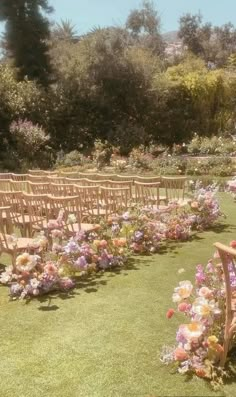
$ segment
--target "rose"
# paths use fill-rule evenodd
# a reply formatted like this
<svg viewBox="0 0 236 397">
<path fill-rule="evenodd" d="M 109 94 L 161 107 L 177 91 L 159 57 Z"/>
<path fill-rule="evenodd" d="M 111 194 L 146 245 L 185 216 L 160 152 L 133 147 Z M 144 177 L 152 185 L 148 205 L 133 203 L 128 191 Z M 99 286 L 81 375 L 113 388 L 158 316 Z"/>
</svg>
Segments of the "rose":
<svg viewBox="0 0 236 397">
<path fill-rule="evenodd" d="M 178 311 L 181 312 L 187 312 L 191 307 L 191 305 L 185 302 L 183 302 L 179 304 L 178 307 Z"/>
<path fill-rule="evenodd" d="M 182 348 L 176 348 L 174 352 L 174 356 L 175 360 L 180 361 L 184 361 L 188 359 L 188 355 L 186 351 Z"/>
</svg>

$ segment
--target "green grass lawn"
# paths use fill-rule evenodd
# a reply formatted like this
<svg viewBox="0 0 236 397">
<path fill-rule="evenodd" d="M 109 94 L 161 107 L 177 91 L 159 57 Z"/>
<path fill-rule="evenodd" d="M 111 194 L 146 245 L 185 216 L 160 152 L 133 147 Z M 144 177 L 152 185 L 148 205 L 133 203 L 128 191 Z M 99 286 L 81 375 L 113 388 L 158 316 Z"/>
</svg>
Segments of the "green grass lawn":
<svg viewBox="0 0 236 397">
<path fill-rule="evenodd" d="M 192 241 L 181 244 L 173 244 L 168 251 L 151 257 L 137 258 L 128 268 L 121 271 L 102 274 L 93 279 L 82 282 L 70 297 L 60 296 L 45 297 L 41 300 L 36 299 L 27 304 L 19 301 L 8 302 L 8 288 L 0 286 L 0 321 L 1 327 L 0 358 L 0 397 L 115 397 L 210 396 L 236 396 L 236 382 L 226 385 L 222 391 L 216 393 L 201 379 L 195 378 L 189 381 L 184 376 L 172 374 L 169 368 L 162 365 L 159 360 L 159 352 L 163 344 L 175 344 L 175 333 L 181 317 L 167 320 L 165 316 L 166 310 L 172 306 L 171 297 L 174 288 L 180 280 L 194 278 L 195 264 L 206 263 L 213 253 L 213 242 L 220 241 L 226 243 L 236 238 L 236 205 L 230 196 L 223 193 L 221 197 L 222 208 L 227 216 L 214 230 L 200 234 Z M 179 268 L 184 268 L 186 273 L 178 274 Z"/>
</svg>

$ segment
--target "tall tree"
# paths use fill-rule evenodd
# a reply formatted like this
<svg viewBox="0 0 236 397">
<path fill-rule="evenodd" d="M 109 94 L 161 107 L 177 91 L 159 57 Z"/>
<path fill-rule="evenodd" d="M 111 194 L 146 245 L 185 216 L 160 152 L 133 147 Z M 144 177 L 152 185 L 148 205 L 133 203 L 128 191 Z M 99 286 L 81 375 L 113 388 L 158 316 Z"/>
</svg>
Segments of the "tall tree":
<svg viewBox="0 0 236 397">
<path fill-rule="evenodd" d="M 157 54 L 163 53 L 164 45 L 163 40 L 161 35 L 160 30 L 161 25 L 160 18 L 157 11 L 154 6 L 153 2 L 148 0 L 144 0 L 141 8 L 132 10 L 129 15 L 126 22 L 126 27 L 131 33 L 135 40 L 146 48 L 147 47 Z"/>
<path fill-rule="evenodd" d="M 52 8 L 48 5 L 48 0 L 0 0 L 0 20 L 6 22 L 6 31 L 4 37 L 6 54 L 13 59 L 14 65 L 17 69 L 18 79 L 22 80 L 27 77 L 30 80 L 35 80 L 43 85 L 49 85 L 51 70 L 50 59 L 48 53 L 48 40 L 50 35 L 49 22 L 44 14 L 51 12 Z"/>
<path fill-rule="evenodd" d="M 179 32 L 178 31 L 179 38 L 183 40 L 183 44 L 187 46 L 189 50 L 190 51 L 195 55 L 201 55 L 203 51 L 203 50 L 200 38 L 200 32 L 202 20 L 202 16 L 199 14 L 195 15 L 191 15 L 189 12 L 181 17 L 179 23 L 180 23 Z"/>
<path fill-rule="evenodd" d="M 67 19 L 63 20 L 61 20 L 61 22 L 56 24 L 52 32 L 54 37 L 57 39 L 62 40 L 74 41 L 72 40 L 75 38 L 77 33 L 76 27 L 71 20 Z"/>
</svg>

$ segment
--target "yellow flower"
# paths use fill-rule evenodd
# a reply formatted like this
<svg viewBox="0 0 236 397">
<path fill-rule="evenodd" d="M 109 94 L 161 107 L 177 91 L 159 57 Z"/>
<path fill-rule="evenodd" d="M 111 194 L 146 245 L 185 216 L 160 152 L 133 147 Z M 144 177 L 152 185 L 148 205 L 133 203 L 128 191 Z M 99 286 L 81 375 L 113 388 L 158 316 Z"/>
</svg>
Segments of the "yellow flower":
<svg viewBox="0 0 236 397">
<path fill-rule="evenodd" d="M 218 343 L 218 338 L 214 335 L 212 335 L 208 337 L 207 341 L 210 345 L 214 344 L 213 345 L 217 343 Z"/>
</svg>

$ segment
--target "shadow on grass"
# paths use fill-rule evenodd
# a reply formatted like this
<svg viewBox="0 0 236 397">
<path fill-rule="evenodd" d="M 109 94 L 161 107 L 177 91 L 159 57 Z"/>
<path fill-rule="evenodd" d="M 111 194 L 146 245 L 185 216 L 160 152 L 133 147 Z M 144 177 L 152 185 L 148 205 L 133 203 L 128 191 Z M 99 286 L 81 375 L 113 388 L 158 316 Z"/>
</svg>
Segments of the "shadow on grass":
<svg viewBox="0 0 236 397">
<path fill-rule="evenodd" d="M 236 231 L 236 226 L 232 224 L 224 224 L 218 223 L 220 224 L 216 224 L 209 229 L 209 231 L 213 232 L 217 234 L 224 233 L 230 233 L 234 231 L 235 229 Z"/>
<path fill-rule="evenodd" d="M 120 267 L 112 268 L 108 270 L 99 272 L 91 275 L 82 277 L 78 276 L 74 278 L 75 284 L 74 289 L 66 292 L 57 291 L 51 292 L 42 296 L 37 297 L 37 299 L 42 305 L 37 308 L 43 312 L 53 311 L 57 311 L 59 308 L 59 306 L 52 304 L 54 299 L 57 299 L 58 304 L 58 298 L 64 300 L 73 299 L 75 296 L 81 294 L 77 291 L 82 290 L 88 294 L 97 292 L 100 286 L 106 286 L 109 280 L 109 277 L 114 277 L 118 275 L 128 275 L 127 271 L 138 270 L 140 268 L 136 265 L 142 260 L 139 258 L 129 258 L 127 262 L 124 266 Z M 27 304 L 30 300 L 26 302 Z"/>
</svg>

